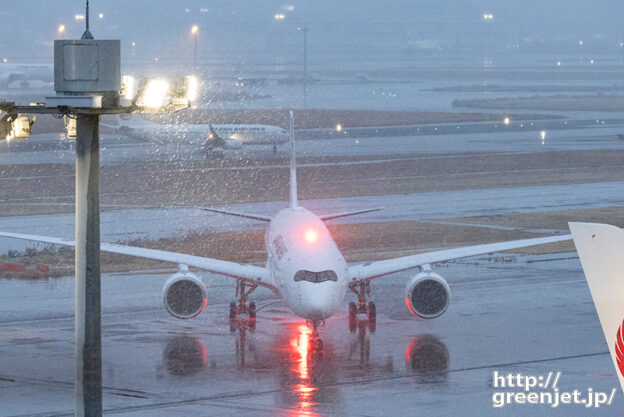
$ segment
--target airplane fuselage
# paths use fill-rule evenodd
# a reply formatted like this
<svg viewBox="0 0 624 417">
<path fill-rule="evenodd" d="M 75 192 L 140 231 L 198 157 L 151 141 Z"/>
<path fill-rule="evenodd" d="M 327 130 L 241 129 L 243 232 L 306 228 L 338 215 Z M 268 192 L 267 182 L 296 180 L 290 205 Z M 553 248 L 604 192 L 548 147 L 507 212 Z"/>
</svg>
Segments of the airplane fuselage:
<svg viewBox="0 0 624 417">
<path fill-rule="evenodd" d="M 348 270 L 346 262 L 325 225 L 316 215 L 301 207 L 283 209 L 271 221 L 265 235 L 268 257 L 267 266 L 270 270 L 275 285 L 290 308 L 300 317 L 316 321 L 323 320 L 331 316 L 342 304 L 346 293 L 348 281 Z"/>
</svg>

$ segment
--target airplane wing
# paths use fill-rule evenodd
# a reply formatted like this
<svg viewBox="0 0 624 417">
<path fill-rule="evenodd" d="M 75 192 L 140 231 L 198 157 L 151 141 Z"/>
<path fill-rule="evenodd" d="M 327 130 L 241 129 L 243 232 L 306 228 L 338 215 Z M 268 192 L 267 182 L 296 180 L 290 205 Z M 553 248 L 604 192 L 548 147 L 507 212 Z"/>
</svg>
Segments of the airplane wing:
<svg viewBox="0 0 624 417">
<path fill-rule="evenodd" d="M 204 211 L 213 212 L 223 214 L 251 219 L 266 222 L 271 222 L 271 217 L 263 216 L 252 214 L 243 213 L 217 209 L 211 208 L 200 207 L 198 208 Z"/>
<path fill-rule="evenodd" d="M 373 279 L 393 273 L 411 269 L 419 266 L 490 253 L 503 251 L 544 244 L 572 240 L 571 234 L 563 236 L 554 236 L 494 243 L 446 249 L 425 253 L 391 259 L 357 264 L 349 267 L 349 278 L 356 281 Z"/>
<path fill-rule="evenodd" d="M 270 272 L 266 268 L 250 265 L 185 254 L 159 250 L 127 246 L 107 243 L 101 243 L 101 251 L 156 260 L 191 266 L 219 274 L 253 283 L 269 288 L 275 292 L 276 288 L 272 283 Z M 58 238 L 6 232 L 0 232 L 0 236 L 74 247 L 75 243 L 74 240 Z"/>
<path fill-rule="evenodd" d="M 271 222 L 271 217 L 245 213 L 224 210 L 212 208 L 199 207 L 201 210 L 234 216 L 252 219 L 267 222 Z M 362 214 L 382 210 L 382 208 L 373 208 L 356 211 L 346 212 L 333 214 L 329 214 L 324 216 L 320 216 L 320 219 L 323 221 L 344 217 Z"/>
</svg>

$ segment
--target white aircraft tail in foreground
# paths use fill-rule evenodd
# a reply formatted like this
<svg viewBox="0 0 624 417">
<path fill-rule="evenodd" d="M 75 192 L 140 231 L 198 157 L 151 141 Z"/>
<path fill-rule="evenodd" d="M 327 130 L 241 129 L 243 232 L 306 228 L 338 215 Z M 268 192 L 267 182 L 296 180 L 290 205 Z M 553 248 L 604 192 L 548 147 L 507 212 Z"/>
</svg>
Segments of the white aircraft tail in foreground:
<svg viewBox="0 0 624 417">
<path fill-rule="evenodd" d="M 617 227 L 605 224 L 581 223 L 569 223 L 570 229 L 590 290 L 621 386 L 624 391 L 624 230 Z"/>
<path fill-rule="evenodd" d="M 204 210 L 262 221 L 268 223 L 265 239 L 268 258 L 265 266 L 256 266 L 166 251 L 102 243 L 102 251 L 171 262 L 179 265 L 179 271 L 166 281 L 163 290 L 163 301 L 168 312 L 178 318 L 187 319 L 199 315 L 205 307 L 208 295 L 203 280 L 187 270 L 190 266 L 233 278 L 237 281 L 236 293 L 237 301 L 230 304 L 230 317 L 233 321 L 240 314 L 247 315 L 255 327 L 256 310 L 255 303 L 247 301 L 250 294 L 258 287 L 265 287 L 281 297 L 295 314 L 312 322 L 314 326 L 312 346 L 314 350 L 322 350 L 322 341 L 318 336 L 317 325 L 341 308 L 348 290 L 357 295 L 357 302 L 349 302 L 349 328 L 355 332 L 357 314 L 367 314 L 369 329 L 374 332 L 376 324 L 376 305 L 370 300 L 372 280 L 392 274 L 419 268 L 421 272 L 414 274 L 406 272 L 405 302 L 410 312 L 417 317 L 428 319 L 438 317 L 447 310 L 451 299 L 450 288 L 445 279 L 431 270 L 431 264 L 461 258 L 572 239 L 570 235 L 545 237 L 446 249 L 385 260 L 348 265 L 324 223 L 329 220 L 379 210 L 378 208 L 318 216 L 300 206 L 297 197 L 297 187 L 293 117 L 291 112 L 290 130 L 291 146 L 290 179 L 290 205 L 272 217 L 208 208 Z M 71 246 L 73 241 L 50 237 L 0 232 L 0 236 Z"/>
</svg>

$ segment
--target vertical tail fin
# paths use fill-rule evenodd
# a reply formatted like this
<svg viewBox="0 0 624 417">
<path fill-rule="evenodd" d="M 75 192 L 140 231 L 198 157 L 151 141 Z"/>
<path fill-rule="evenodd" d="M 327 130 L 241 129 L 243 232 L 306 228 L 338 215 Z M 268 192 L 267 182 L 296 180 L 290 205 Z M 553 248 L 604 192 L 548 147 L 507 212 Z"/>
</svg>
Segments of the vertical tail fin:
<svg viewBox="0 0 624 417">
<path fill-rule="evenodd" d="M 590 290 L 621 386 L 624 392 L 624 230 L 614 226 L 603 224 L 581 223 L 569 223 L 573 238 Z"/>
<path fill-rule="evenodd" d="M 294 122 L 294 118 L 293 111 L 290 111 L 290 141 L 291 145 L 290 166 L 290 208 L 298 208 L 297 193 L 296 163 L 295 145 Z"/>
</svg>

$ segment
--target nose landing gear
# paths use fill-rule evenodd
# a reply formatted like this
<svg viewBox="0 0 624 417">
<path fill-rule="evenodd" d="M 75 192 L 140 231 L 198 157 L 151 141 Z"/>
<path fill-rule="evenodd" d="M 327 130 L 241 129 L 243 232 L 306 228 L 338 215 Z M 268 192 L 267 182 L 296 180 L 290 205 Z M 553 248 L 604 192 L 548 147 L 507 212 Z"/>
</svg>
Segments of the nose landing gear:
<svg viewBox="0 0 624 417">
<path fill-rule="evenodd" d="M 312 326 L 313 328 L 311 336 L 310 351 L 311 354 L 323 354 L 323 342 L 320 336 L 318 331 L 318 327 L 321 322 L 314 320 L 316 321 L 312 321 Z"/>
<path fill-rule="evenodd" d="M 238 327 L 236 319 L 239 314 L 247 314 L 249 321 L 249 328 L 253 331 L 255 330 L 256 316 L 256 306 L 254 301 L 247 304 L 247 297 L 257 288 L 257 284 L 247 284 L 245 281 L 237 280 L 236 289 L 236 295 L 239 299 L 239 303 L 232 301 L 229 308 L 230 328 L 231 333 Z"/>
<path fill-rule="evenodd" d="M 366 303 L 366 298 L 370 296 L 371 293 L 370 288 L 370 281 L 362 281 L 358 282 L 349 283 L 349 289 L 358 296 L 358 303 L 352 302 L 349 303 L 349 314 L 348 318 L 349 322 L 349 328 L 350 332 L 355 332 L 358 321 L 357 314 L 366 314 L 368 319 L 368 326 L 371 333 L 374 333 L 376 329 L 376 304 L 372 301 Z"/>
</svg>

